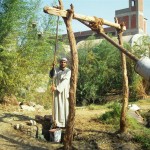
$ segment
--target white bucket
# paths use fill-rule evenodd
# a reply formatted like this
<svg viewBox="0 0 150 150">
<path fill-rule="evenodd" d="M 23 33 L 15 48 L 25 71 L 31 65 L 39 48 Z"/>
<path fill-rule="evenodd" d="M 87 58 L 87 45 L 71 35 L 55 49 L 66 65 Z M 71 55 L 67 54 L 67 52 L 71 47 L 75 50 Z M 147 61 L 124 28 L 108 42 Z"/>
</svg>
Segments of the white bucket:
<svg viewBox="0 0 150 150">
<path fill-rule="evenodd" d="M 61 137 L 62 129 L 58 128 L 54 129 L 49 130 L 50 134 L 50 141 L 55 142 L 60 142 L 61 141 Z"/>
<path fill-rule="evenodd" d="M 136 72 L 144 78 L 145 80 L 150 81 L 150 59 L 147 57 L 143 57 L 139 60 L 138 60 L 135 66 L 135 72 Z"/>
</svg>

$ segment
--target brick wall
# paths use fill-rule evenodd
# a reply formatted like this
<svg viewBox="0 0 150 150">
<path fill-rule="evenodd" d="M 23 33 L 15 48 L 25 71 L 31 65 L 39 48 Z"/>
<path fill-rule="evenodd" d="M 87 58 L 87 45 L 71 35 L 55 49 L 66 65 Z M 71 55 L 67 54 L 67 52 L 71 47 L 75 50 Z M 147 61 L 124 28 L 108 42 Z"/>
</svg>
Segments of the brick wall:
<svg viewBox="0 0 150 150">
<path fill-rule="evenodd" d="M 126 29 L 129 29 L 129 16 L 124 16 L 122 17 L 118 17 L 118 23 L 120 23 L 124 22 L 126 26 Z"/>
<path fill-rule="evenodd" d="M 136 27 L 136 15 L 131 15 L 131 29 L 137 28 Z"/>
</svg>

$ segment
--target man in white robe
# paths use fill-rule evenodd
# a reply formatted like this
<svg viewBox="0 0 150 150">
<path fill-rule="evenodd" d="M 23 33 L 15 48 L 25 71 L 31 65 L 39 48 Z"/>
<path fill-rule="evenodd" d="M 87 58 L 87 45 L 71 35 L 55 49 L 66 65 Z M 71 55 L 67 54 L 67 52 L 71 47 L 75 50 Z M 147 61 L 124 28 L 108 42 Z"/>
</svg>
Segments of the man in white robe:
<svg viewBox="0 0 150 150">
<path fill-rule="evenodd" d="M 55 82 L 55 85 L 52 86 L 52 91 L 54 91 L 54 120 L 58 128 L 59 127 L 66 127 L 67 119 L 68 121 L 69 108 L 69 104 L 68 100 L 69 96 L 70 83 L 71 71 L 68 67 L 67 69 L 67 59 L 65 58 L 61 58 L 59 68 L 54 69 L 54 67 L 50 72 L 50 76 L 54 78 Z"/>
</svg>

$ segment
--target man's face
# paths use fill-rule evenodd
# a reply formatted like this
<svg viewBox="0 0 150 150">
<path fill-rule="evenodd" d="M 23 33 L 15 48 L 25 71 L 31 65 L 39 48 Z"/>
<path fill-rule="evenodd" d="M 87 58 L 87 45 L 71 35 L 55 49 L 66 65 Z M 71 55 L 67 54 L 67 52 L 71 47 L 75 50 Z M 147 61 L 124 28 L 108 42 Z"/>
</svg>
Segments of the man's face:
<svg viewBox="0 0 150 150">
<path fill-rule="evenodd" d="M 62 69 L 66 67 L 67 66 L 67 62 L 62 60 L 61 62 L 60 60 L 60 68 L 62 68 Z"/>
</svg>

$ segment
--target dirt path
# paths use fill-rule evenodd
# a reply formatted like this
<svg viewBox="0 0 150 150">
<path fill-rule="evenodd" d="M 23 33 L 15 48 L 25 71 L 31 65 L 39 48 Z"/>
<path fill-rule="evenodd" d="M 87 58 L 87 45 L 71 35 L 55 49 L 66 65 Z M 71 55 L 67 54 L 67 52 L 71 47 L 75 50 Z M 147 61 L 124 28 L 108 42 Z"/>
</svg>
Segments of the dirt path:
<svg viewBox="0 0 150 150">
<path fill-rule="evenodd" d="M 95 118 L 105 112 L 105 110 L 92 110 L 77 108 L 76 111 L 76 119 L 75 128 L 77 132 L 73 143 L 76 148 L 80 150 L 95 150 L 99 149 L 104 150 L 123 150 L 128 149 L 135 150 L 139 150 L 141 149 L 139 145 L 129 140 L 131 139 L 119 139 L 117 135 L 115 133 L 114 135 L 115 129 L 110 125 L 108 125 L 97 122 Z M 56 149 L 64 145 L 60 144 L 56 144 L 46 141 L 41 140 L 31 137 L 24 133 L 14 129 L 14 125 L 18 123 L 24 123 L 30 120 L 34 120 L 37 114 L 42 116 L 47 115 L 52 111 L 48 110 L 45 110 L 41 112 L 26 112 L 19 111 L 18 107 L 8 107 L 4 108 L 1 104 L 0 109 L 0 150 L 51 150 Z"/>
</svg>

